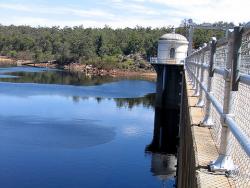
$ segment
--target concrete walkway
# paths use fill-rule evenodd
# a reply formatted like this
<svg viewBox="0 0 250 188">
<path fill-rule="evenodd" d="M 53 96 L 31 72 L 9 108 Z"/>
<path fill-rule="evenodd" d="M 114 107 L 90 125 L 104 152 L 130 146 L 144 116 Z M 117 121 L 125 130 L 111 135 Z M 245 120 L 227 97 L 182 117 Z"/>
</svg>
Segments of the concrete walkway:
<svg viewBox="0 0 250 188">
<path fill-rule="evenodd" d="M 197 105 L 198 97 L 193 97 L 194 91 L 189 83 L 186 83 L 187 88 L 188 102 L 188 107 L 191 120 L 191 128 L 195 158 L 195 164 L 197 184 L 198 187 L 219 187 L 224 188 L 231 187 L 235 187 L 233 180 L 231 178 L 227 178 L 224 174 L 220 173 L 213 173 L 208 171 L 207 165 L 218 157 L 218 149 L 213 139 L 209 128 L 200 126 L 200 124 L 204 116 L 203 109 L 195 106 L 196 103 Z"/>
</svg>

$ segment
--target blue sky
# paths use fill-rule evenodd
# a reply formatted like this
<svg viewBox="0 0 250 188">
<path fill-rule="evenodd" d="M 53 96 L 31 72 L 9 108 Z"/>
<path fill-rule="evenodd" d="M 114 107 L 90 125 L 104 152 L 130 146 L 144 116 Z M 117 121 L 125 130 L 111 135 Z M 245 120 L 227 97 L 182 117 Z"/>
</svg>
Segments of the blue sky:
<svg viewBox="0 0 250 188">
<path fill-rule="evenodd" d="M 103 27 L 107 25 L 114 28 L 135 27 L 137 25 L 146 27 L 149 26 L 154 28 L 173 25 L 178 26 L 184 18 L 191 18 L 197 23 L 221 21 L 221 20 L 230 22 L 231 21 L 236 24 L 250 21 L 250 11 L 248 10 L 250 6 L 250 0 L 0 0 L 0 24 L 7 25 L 13 24 L 18 25 L 45 26 L 75 26 L 82 25 L 85 27 Z"/>
</svg>

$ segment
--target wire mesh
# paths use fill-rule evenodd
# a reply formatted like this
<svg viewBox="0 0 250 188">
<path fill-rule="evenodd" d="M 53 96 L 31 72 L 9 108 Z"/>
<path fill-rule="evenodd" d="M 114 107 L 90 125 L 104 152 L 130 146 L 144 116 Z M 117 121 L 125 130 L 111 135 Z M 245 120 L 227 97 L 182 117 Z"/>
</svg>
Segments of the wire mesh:
<svg viewBox="0 0 250 188">
<path fill-rule="evenodd" d="M 250 32 L 248 32 L 244 34 L 242 38 L 241 53 L 241 59 L 240 68 L 240 72 L 247 74 L 250 74 Z"/>
<path fill-rule="evenodd" d="M 204 74 L 203 77 L 204 75 L 203 80 L 203 84 L 206 88 L 207 86 L 209 73 L 208 69 L 205 69 L 203 73 Z"/>
<path fill-rule="evenodd" d="M 211 133 L 214 141 L 217 147 L 218 148 L 219 148 L 221 141 L 221 135 L 222 127 L 220 115 L 217 111 L 213 105 L 211 105 L 211 115 L 213 122 L 213 126 L 211 130 Z"/>
<path fill-rule="evenodd" d="M 229 140 L 230 147 L 229 149 L 229 153 L 233 160 L 235 165 L 237 165 L 236 168 L 236 170 L 233 170 L 231 175 L 235 185 L 235 187 L 245 188 L 249 188 L 250 186 L 250 159 L 247 155 L 243 150 L 236 138 L 231 134 L 230 133 Z"/>
<path fill-rule="evenodd" d="M 238 90 L 233 101 L 234 101 L 233 110 L 234 117 L 236 122 L 238 126 L 241 130 L 243 134 L 244 134 L 248 137 L 250 137 L 250 97 L 250 85 L 248 85 L 241 83 L 240 82 Z"/>
<path fill-rule="evenodd" d="M 210 54 L 211 54 L 209 50 L 208 50 L 204 52 L 204 63 L 202 64 L 206 65 L 209 65 L 210 58 Z M 205 68 L 204 72 L 204 76 L 203 80 L 204 78 L 203 82 L 204 86 L 208 87 L 207 86 L 208 78 L 209 73 L 207 68 Z"/>
<path fill-rule="evenodd" d="M 213 96 L 216 98 L 219 103 L 223 106 L 224 96 L 225 81 L 223 77 L 223 76 L 220 75 L 215 73 L 212 79 L 211 91 Z M 212 135 L 217 147 L 221 146 L 220 145 L 221 137 L 221 133 L 222 127 L 220 114 L 217 111 L 213 105 L 211 105 L 211 115 L 213 122 L 213 127 L 211 131 Z"/>
<path fill-rule="evenodd" d="M 224 95 L 225 81 L 223 77 L 223 76 L 215 73 L 212 79 L 212 84 L 211 91 L 213 92 L 213 96 L 217 99 L 220 104 L 223 105 L 224 97 Z"/>
<path fill-rule="evenodd" d="M 205 113 L 205 109 L 207 108 L 206 104 L 207 106 L 207 101 L 206 94 L 203 89 L 202 92 L 202 96 L 201 94 L 202 100 L 204 105 L 202 109 L 203 113 L 204 115 Z"/>
<path fill-rule="evenodd" d="M 205 51 L 204 60 L 204 64 L 208 65 L 210 60 L 210 54 L 211 54 L 209 50 L 207 51 Z"/>
<path fill-rule="evenodd" d="M 226 67 L 226 62 L 228 49 L 227 45 L 223 45 L 218 47 L 217 47 L 215 55 L 215 64 L 214 62 L 215 67 L 224 68 Z"/>
<path fill-rule="evenodd" d="M 250 159 L 239 143 L 239 142 L 231 133 L 228 140 L 230 148 L 229 149 L 229 153 L 233 160 L 233 161 L 237 168 L 232 173 L 232 179 L 234 182 L 236 187 L 250 187 Z M 239 83 L 238 90 L 231 101 L 232 101 L 232 112 L 236 123 L 241 132 L 249 138 L 250 136 L 250 85 Z M 241 58 L 240 71 L 247 74 L 250 74 L 250 33 L 243 35 L 241 50 Z M 215 107 L 211 103 L 211 108 L 210 115 L 214 124 L 211 130 L 211 134 L 213 138 L 218 149 L 220 148 L 221 141 L 222 121 L 222 117 L 217 111 Z M 220 75 L 215 72 L 212 81 L 211 90 L 212 94 L 220 104 L 222 107 L 224 104 L 224 98 L 225 80 L 224 76 Z M 227 45 L 217 47 L 215 56 L 215 63 L 214 61 L 215 68 L 226 68 L 228 49 Z M 207 86 L 209 69 L 205 68 L 202 75 L 197 75 L 195 67 L 200 65 L 191 64 L 193 65 L 187 65 L 191 67 L 190 70 L 200 79 L 203 75 L 203 83 L 206 88 Z M 210 59 L 210 51 L 208 50 L 204 52 L 204 60 L 203 64 L 208 66 Z M 202 93 L 199 97 L 203 97 L 202 98 L 204 102 L 203 112 L 205 113 L 206 105 L 207 98 L 206 94 L 203 90 Z M 198 52 L 192 56 L 192 62 L 195 62 L 195 59 L 199 59 Z"/>
<path fill-rule="evenodd" d="M 233 100 L 233 106 L 232 110 L 234 115 L 234 119 L 242 133 L 248 137 L 249 139 L 250 135 L 250 127 L 249 129 L 250 121 L 250 115 L 249 117 L 250 111 L 250 85 L 242 84 L 244 83 L 239 83 L 239 87 L 237 92 L 235 94 Z M 234 162 L 237 166 L 237 170 L 233 171 L 233 175 L 235 183 L 237 187 L 250 187 L 250 159 L 243 150 L 239 143 L 233 135 L 232 134 L 229 141 L 231 146 L 230 149 L 230 154 L 232 157 Z"/>
</svg>

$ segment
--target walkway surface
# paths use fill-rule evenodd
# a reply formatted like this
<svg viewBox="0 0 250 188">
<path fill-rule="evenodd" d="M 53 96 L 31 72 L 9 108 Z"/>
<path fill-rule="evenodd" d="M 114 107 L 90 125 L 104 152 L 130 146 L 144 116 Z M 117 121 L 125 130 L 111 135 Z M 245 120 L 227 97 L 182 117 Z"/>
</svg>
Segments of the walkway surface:
<svg viewBox="0 0 250 188">
<path fill-rule="evenodd" d="M 220 173 L 213 173 L 208 171 L 207 165 L 218 157 L 218 149 L 213 139 L 209 128 L 200 126 L 200 124 L 204 116 L 202 108 L 194 106 L 198 103 L 198 97 L 193 97 L 194 91 L 192 88 L 191 84 L 187 83 L 188 97 L 188 103 L 190 116 L 191 120 L 191 124 L 192 136 L 194 141 L 195 157 L 196 165 L 195 163 L 196 169 L 197 181 L 198 187 L 221 187 L 225 188 L 230 187 L 235 187 L 234 183 L 231 178 L 227 178 L 224 174 Z"/>
</svg>

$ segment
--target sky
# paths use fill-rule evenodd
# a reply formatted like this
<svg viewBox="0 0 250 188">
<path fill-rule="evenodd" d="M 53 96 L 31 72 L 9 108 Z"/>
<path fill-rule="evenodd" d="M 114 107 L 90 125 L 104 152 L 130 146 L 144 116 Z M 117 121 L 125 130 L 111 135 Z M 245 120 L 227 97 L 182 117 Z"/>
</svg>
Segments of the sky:
<svg viewBox="0 0 250 188">
<path fill-rule="evenodd" d="M 43 26 L 41 27 L 61 26 L 59 27 L 69 26 L 69 27 L 82 25 L 84 27 L 103 27 L 106 25 L 113 28 L 135 27 L 139 26 L 157 28 L 155 27 L 179 26 L 182 20 L 191 18 L 196 23 L 202 23 L 222 21 L 233 22 L 237 25 L 241 23 L 250 21 L 250 0 L 0 0 L 0 24 L 5 25 L 29 25 L 34 27 Z"/>
</svg>

